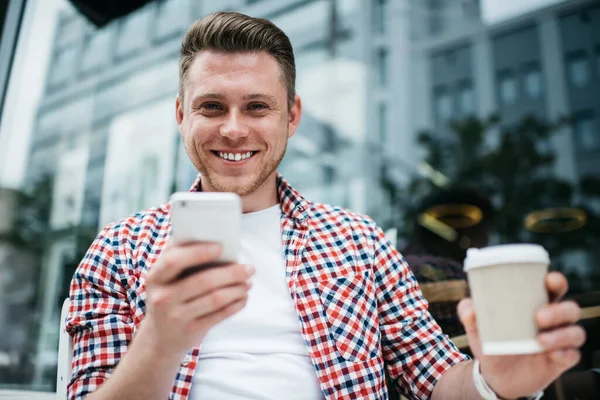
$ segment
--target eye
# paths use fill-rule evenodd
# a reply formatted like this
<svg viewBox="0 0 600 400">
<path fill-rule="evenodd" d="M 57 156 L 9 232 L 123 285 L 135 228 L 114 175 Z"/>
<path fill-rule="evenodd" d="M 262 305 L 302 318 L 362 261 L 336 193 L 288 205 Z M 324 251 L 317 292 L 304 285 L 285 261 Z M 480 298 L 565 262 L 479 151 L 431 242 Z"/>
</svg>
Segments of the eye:
<svg viewBox="0 0 600 400">
<path fill-rule="evenodd" d="M 248 108 L 253 111 L 259 111 L 267 109 L 267 107 L 265 104 L 259 103 L 253 103 L 249 105 Z"/>
<path fill-rule="evenodd" d="M 222 109 L 221 105 L 217 103 L 205 103 L 200 106 L 201 110 L 202 109 L 211 111 L 220 110 Z"/>
</svg>

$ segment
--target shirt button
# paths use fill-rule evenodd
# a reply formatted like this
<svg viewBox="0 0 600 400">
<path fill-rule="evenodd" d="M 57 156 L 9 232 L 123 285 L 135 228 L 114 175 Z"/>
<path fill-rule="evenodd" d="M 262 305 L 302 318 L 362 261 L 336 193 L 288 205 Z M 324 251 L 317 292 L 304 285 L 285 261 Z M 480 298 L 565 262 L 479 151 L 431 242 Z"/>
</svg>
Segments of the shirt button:
<svg viewBox="0 0 600 400">
<path fill-rule="evenodd" d="M 188 354 L 184 357 L 184 359 L 181 364 L 183 367 L 187 367 L 190 364 L 191 360 L 192 357 Z"/>
</svg>

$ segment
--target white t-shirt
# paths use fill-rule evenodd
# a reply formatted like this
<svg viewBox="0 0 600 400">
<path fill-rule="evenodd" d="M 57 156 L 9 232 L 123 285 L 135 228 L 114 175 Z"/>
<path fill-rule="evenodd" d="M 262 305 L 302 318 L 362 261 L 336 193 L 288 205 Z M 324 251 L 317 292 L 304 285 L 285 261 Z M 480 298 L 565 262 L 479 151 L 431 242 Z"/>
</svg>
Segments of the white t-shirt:
<svg viewBox="0 0 600 400">
<path fill-rule="evenodd" d="M 285 261 L 281 233 L 281 211 L 278 205 L 258 212 L 245 214 L 242 218 L 242 247 L 240 263 L 253 265 L 256 269 L 246 306 L 238 313 L 212 328 L 202 342 L 198 363 L 192 382 L 190 400 L 219 399 L 227 400 L 270 399 L 323 399 L 315 369 L 308 355 L 307 346 L 301 334 L 300 322 L 287 286 Z"/>
</svg>

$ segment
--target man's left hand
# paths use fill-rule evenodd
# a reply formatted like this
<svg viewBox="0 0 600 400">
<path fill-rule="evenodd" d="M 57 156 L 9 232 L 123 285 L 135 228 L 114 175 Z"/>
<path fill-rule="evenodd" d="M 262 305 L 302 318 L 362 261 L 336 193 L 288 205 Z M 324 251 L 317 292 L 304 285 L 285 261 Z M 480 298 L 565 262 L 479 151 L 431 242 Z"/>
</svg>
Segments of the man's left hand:
<svg viewBox="0 0 600 400">
<path fill-rule="evenodd" d="M 569 284 L 563 274 L 552 272 L 546 276 L 546 285 L 552 301 L 538 310 L 536 314 L 536 321 L 540 330 L 537 339 L 544 349 L 543 353 L 523 355 L 497 356 L 483 356 L 477 325 L 475 312 L 471 299 L 463 299 L 458 306 L 458 314 L 465 328 L 470 348 L 474 356 L 480 363 L 481 372 L 486 382 L 496 393 L 498 397 L 505 399 L 512 399 L 532 394 L 547 387 L 565 371 L 577 364 L 581 357 L 579 349 L 585 342 L 586 336 L 584 329 L 575 323 L 581 318 L 581 309 L 574 301 L 560 301 L 567 292 Z"/>
</svg>

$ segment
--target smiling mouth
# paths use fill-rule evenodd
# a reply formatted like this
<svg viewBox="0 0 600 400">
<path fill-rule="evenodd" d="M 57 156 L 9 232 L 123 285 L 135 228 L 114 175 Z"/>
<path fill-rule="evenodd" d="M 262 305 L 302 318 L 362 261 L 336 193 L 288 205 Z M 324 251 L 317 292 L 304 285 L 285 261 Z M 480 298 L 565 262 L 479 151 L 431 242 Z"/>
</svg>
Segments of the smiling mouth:
<svg viewBox="0 0 600 400">
<path fill-rule="evenodd" d="M 257 153 L 256 151 L 240 152 L 230 152 L 212 151 L 213 154 L 224 160 L 232 162 L 239 162 L 247 160 Z"/>
</svg>

